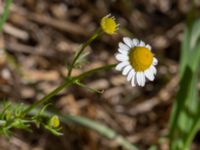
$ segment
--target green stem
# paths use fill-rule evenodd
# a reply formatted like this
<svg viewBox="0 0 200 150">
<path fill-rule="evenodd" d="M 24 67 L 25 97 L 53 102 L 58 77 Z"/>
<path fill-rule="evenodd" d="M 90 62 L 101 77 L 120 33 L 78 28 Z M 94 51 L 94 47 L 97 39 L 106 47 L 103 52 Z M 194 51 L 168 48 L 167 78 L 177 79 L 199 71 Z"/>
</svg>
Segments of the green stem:
<svg viewBox="0 0 200 150">
<path fill-rule="evenodd" d="M 76 77 L 79 81 L 80 80 L 91 74 L 104 70 L 108 70 L 115 67 L 117 65 L 115 64 L 109 64 L 111 65 L 107 65 L 93 69 L 83 73 L 83 74 L 80 75 Z"/>
<path fill-rule="evenodd" d="M 70 78 L 66 78 L 68 79 L 62 84 L 56 88 L 48 94 L 41 99 L 37 101 L 31 105 L 26 109 L 25 108 L 24 114 L 26 114 L 36 107 L 37 106 L 38 106 L 46 102 L 51 98 L 57 94 L 65 88 L 76 82 L 78 80 L 80 80 L 87 76 L 91 74 L 99 71 L 104 70 L 110 69 L 116 66 L 115 64 L 111 64 L 113 65 L 108 65 L 101 67 L 93 69 L 81 74 L 81 75 L 74 77 Z"/>
<path fill-rule="evenodd" d="M 0 20 L 0 33 L 2 30 L 3 26 L 7 19 L 9 15 L 9 10 L 11 3 L 12 5 L 12 0 L 6 0 L 6 5 L 5 3 L 4 11 Z"/>
<path fill-rule="evenodd" d="M 82 45 L 80 49 L 76 55 L 75 56 L 73 60 L 71 65 L 69 66 L 68 77 L 70 77 L 74 66 L 76 63 L 78 59 L 86 47 L 94 40 L 100 35 L 101 31 L 100 27 L 99 29 L 97 29 L 95 33 L 84 43 Z"/>
<path fill-rule="evenodd" d="M 24 114 L 28 113 L 29 112 L 34 108 L 37 106 L 38 106 L 46 102 L 47 101 L 59 92 L 73 83 L 73 80 L 66 80 L 65 82 L 52 91 L 41 99 L 37 101 L 31 105 L 26 109 L 25 108 Z"/>
</svg>

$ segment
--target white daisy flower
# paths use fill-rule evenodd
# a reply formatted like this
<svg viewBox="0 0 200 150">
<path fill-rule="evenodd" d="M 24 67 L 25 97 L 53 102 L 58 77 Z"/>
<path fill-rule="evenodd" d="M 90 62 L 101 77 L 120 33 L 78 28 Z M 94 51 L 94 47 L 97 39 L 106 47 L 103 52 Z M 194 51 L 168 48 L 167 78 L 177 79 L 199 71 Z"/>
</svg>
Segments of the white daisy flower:
<svg viewBox="0 0 200 150">
<path fill-rule="evenodd" d="M 151 46 L 147 44 L 146 44 L 142 41 L 137 40 L 139 39 L 131 39 L 127 37 L 124 37 L 123 40 L 124 43 L 120 42 L 119 44 L 118 53 L 116 54 L 116 58 L 120 63 L 116 66 L 116 70 L 121 71 L 123 75 L 127 76 L 127 80 L 130 82 L 132 86 L 136 86 L 136 85 L 144 87 L 143 86 L 145 85 L 146 79 L 153 81 L 157 72 L 155 65 L 157 65 L 158 61 L 154 56 L 154 55 L 151 51 Z"/>
</svg>

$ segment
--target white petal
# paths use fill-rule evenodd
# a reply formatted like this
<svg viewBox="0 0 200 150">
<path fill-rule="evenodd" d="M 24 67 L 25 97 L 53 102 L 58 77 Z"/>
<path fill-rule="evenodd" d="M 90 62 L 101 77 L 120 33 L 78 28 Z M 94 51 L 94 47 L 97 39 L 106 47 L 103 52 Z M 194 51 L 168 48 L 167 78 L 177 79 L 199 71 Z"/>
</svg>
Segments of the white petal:
<svg viewBox="0 0 200 150">
<path fill-rule="evenodd" d="M 133 70 L 131 70 L 128 75 L 127 77 L 127 81 L 131 81 L 131 80 L 135 75 L 135 71 Z"/>
<path fill-rule="evenodd" d="M 148 44 L 147 43 L 146 48 L 149 48 L 147 49 L 151 50 L 151 46 Z"/>
<path fill-rule="evenodd" d="M 127 37 L 124 37 L 123 39 L 124 43 L 130 47 L 131 48 L 133 44 L 131 39 Z"/>
<path fill-rule="evenodd" d="M 158 60 L 155 58 L 153 58 L 153 65 L 157 65 L 158 64 Z"/>
<path fill-rule="evenodd" d="M 146 44 L 142 41 L 140 41 L 139 46 L 144 47 L 145 45 Z"/>
<path fill-rule="evenodd" d="M 124 50 L 120 48 L 118 48 L 118 50 L 121 54 L 128 55 L 128 51 L 126 50 Z"/>
<path fill-rule="evenodd" d="M 139 86 L 144 86 L 145 84 L 145 76 L 143 72 L 138 72 L 136 75 L 137 82 Z"/>
<path fill-rule="evenodd" d="M 135 38 L 136 39 L 131 40 L 133 41 L 133 46 L 138 46 L 139 42 L 139 40 Z"/>
<path fill-rule="evenodd" d="M 131 85 L 134 87 L 136 84 L 136 80 L 135 82 L 136 76 L 136 74 L 134 74 L 133 78 L 132 76 Z"/>
<path fill-rule="evenodd" d="M 127 61 L 126 61 L 119 63 L 115 68 L 116 70 L 121 71 L 125 66 L 129 65 L 129 62 Z"/>
<path fill-rule="evenodd" d="M 146 69 L 148 70 L 144 70 L 146 71 L 144 72 L 147 79 L 150 79 L 148 80 L 153 81 L 155 77 L 154 76 L 153 71 L 152 73 L 150 69 Z"/>
<path fill-rule="evenodd" d="M 126 45 L 121 42 L 119 44 L 119 48 L 125 50 L 127 50 L 127 52 L 130 48 Z"/>
<path fill-rule="evenodd" d="M 111 13 L 109 13 L 109 14 L 104 17 L 111 17 Z"/>
<path fill-rule="evenodd" d="M 144 86 L 146 81 L 144 73 L 142 71 L 141 76 L 141 82 L 142 80 L 141 84 L 142 88 Z"/>
<path fill-rule="evenodd" d="M 132 68 L 129 64 L 128 66 L 126 66 L 122 72 L 123 75 L 127 75 Z"/>
<path fill-rule="evenodd" d="M 119 54 L 120 53 L 116 54 L 116 59 L 119 61 L 127 61 L 128 60 L 128 56 L 127 55 Z"/>
<path fill-rule="evenodd" d="M 157 72 L 156 68 L 153 66 L 150 67 L 151 72 L 155 75 Z"/>
<path fill-rule="evenodd" d="M 140 72 L 137 72 L 136 75 L 136 80 L 139 86 L 141 85 L 141 83 Z"/>
</svg>

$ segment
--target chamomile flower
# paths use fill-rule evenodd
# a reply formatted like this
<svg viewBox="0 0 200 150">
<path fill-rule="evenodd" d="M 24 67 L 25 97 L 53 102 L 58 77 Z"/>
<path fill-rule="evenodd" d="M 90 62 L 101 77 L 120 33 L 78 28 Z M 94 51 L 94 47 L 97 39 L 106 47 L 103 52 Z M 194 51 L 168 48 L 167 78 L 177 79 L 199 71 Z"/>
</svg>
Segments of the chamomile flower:
<svg viewBox="0 0 200 150">
<path fill-rule="evenodd" d="M 120 42 L 119 44 L 118 53 L 116 54 L 116 58 L 120 63 L 116 66 L 116 70 L 121 71 L 123 75 L 127 76 L 127 80 L 130 82 L 132 86 L 136 86 L 136 85 L 144 87 L 143 86 L 145 85 L 146 79 L 153 81 L 157 72 L 156 68 L 154 67 L 157 65 L 158 61 L 154 56 L 154 55 L 151 50 L 151 46 L 147 44 L 146 44 L 142 41 L 137 40 L 139 39 L 131 39 L 127 37 L 124 37 L 123 40 L 124 43 Z"/>
<path fill-rule="evenodd" d="M 100 24 L 103 31 L 108 34 L 112 35 L 113 34 L 118 30 L 119 24 L 118 25 L 115 19 L 115 17 L 111 16 L 111 14 L 108 15 L 102 18 Z"/>
</svg>

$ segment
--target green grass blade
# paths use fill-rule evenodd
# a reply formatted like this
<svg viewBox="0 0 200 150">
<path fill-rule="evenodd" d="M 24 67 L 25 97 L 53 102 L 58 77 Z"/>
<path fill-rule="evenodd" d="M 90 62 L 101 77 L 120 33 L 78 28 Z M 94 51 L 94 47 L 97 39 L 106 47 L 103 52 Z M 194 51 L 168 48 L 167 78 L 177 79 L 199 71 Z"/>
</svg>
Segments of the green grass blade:
<svg viewBox="0 0 200 150">
<path fill-rule="evenodd" d="M 101 123 L 84 117 L 75 115 L 62 115 L 58 113 L 54 112 L 53 113 L 49 111 L 45 111 L 42 116 L 49 117 L 53 115 L 58 115 L 62 123 L 66 124 L 73 123 L 79 125 L 84 126 L 95 131 L 100 134 L 111 140 L 113 140 L 117 142 L 118 144 L 122 146 L 128 150 L 138 150 L 138 148 L 129 142 L 122 136 L 117 133 L 117 132 L 112 129 Z M 37 114 L 39 110 L 35 108 L 28 114 L 35 116 Z"/>
<path fill-rule="evenodd" d="M 5 4 L 4 10 L 2 15 L 0 19 L 0 33 L 2 30 L 3 26 L 7 19 L 9 15 L 9 9 L 12 3 L 12 0 L 5 0 L 6 3 Z"/>
</svg>

